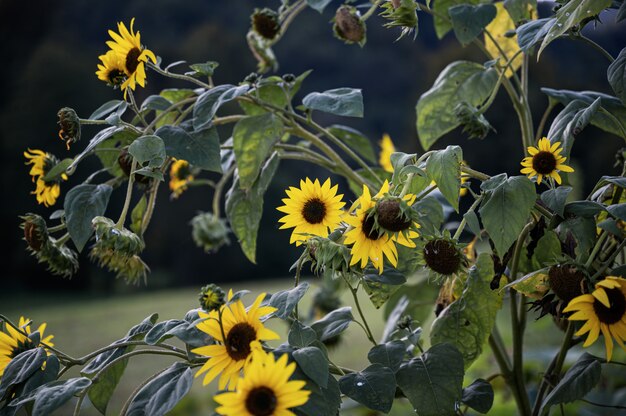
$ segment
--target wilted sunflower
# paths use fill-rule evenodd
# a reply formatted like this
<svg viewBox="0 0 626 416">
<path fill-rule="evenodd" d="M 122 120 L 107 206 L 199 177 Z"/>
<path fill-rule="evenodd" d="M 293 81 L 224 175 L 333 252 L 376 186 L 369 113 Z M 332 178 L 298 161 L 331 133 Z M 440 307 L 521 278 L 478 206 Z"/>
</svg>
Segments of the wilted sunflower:
<svg viewBox="0 0 626 416">
<path fill-rule="evenodd" d="M 561 142 L 556 142 L 553 144 L 544 136 L 538 143 L 537 147 L 529 146 L 527 150 L 530 156 L 523 159 L 521 163 L 523 167 L 520 172 L 527 175 L 530 178 L 537 176 L 537 184 L 541 184 L 543 177 L 548 177 L 552 178 L 559 184 L 561 184 L 561 178 L 558 171 L 571 172 L 575 170 L 569 166 L 565 165 L 566 157 L 559 155 L 563 150 L 561 146 Z"/>
<path fill-rule="evenodd" d="M 36 149 L 34 150 L 29 149 L 23 153 L 27 160 L 26 164 L 32 164 L 29 174 L 32 176 L 32 181 L 36 183 L 36 190 L 32 192 L 36 197 L 38 203 L 43 204 L 47 207 L 54 205 L 60 194 L 60 182 L 69 178 L 64 172 L 52 180 L 44 180 L 44 178 L 51 169 L 58 163 L 58 159 L 54 155 Z"/>
<path fill-rule="evenodd" d="M 345 233 L 345 245 L 352 245 L 351 252 L 352 258 L 350 264 L 351 266 L 360 262 L 360 267 L 365 268 L 369 260 L 381 274 L 384 266 L 384 257 L 386 257 L 393 266 L 397 267 L 398 254 L 397 249 L 391 237 L 382 231 L 377 230 L 375 226 L 375 217 L 372 209 L 375 205 L 368 188 L 364 185 L 362 194 L 355 205 L 359 205 L 355 216 L 347 216 L 343 219 L 353 227 Z"/>
<path fill-rule="evenodd" d="M 101 63 L 98 64 L 96 74 L 99 79 L 114 87 L 120 87 L 126 79 L 124 63 L 115 51 L 109 50 L 103 55 L 99 56 Z"/>
<path fill-rule="evenodd" d="M 196 374 L 196 378 L 206 372 L 203 381 L 203 385 L 207 385 L 221 373 L 219 381 L 219 389 L 236 388 L 240 372 L 250 360 L 252 351 L 256 348 L 261 348 L 260 341 L 279 339 L 279 335 L 264 326 L 260 318 L 274 312 L 276 308 L 268 306 L 259 306 L 265 297 L 265 293 L 261 293 L 247 311 L 240 299 L 239 300 L 207 313 L 200 311 L 199 317 L 205 319 L 197 325 L 198 329 L 208 334 L 220 344 L 206 346 L 193 349 L 193 353 L 210 357 Z M 233 295 L 231 290 L 228 297 L 229 302 Z"/>
<path fill-rule="evenodd" d="M 626 339 L 626 279 L 612 276 L 608 276 L 603 280 L 595 284 L 595 289 L 592 293 L 579 296 L 570 301 L 564 312 L 576 312 L 567 318 L 571 321 L 586 321 L 575 335 L 580 336 L 588 332 L 589 333 L 583 347 L 587 347 L 593 344 L 598 338 L 601 331 L 604 337 L 607 358 L 607 362 L 611 360 L 613 349 L 613 338 L 620 347 L 626 351 L 624 343 Z"/>
<path fill-rule="evenodd" d="M 391 163 L 391 156 L 396 150 L 396 149 L 389 135 L 385 133 L 383 136 L 381 141 L 379 142 L 381 149 L 379 156 L 379 164 L 384 170 L 388 172 L 393 173 L 393 167 Z"/>
<path fill-rule="evenodd" d="M 296 363 L 287 364 L 288 356 L 284 353 L 277 361 L 272 353 L 267 353 L 260 349 L 254 351 L 252 360 L 245 373 L 238 383 L 236 392 L 228 392 L 217 395 L 215 399 L 221 406 L 216 409 L 217 413 L 226 416 L 296 416 L 290 409 L 306 404 L 311 392 L 303 389 L 307 382 L 299 380 L 289 380 L 296 367 Z"/>
<path fill-rule="evenodd" d="M 107 31 L 113 40 L 107 41 L 106 44 L 117 54 L 118 58 L 123 64 L 123 69 L 127 79 L 122 83 L 121 87 L 126 97 L 127 88 L 135 89 L 137 84 L 144 88 L 146 76 L 145 65 L 150 59 L 154 64 L 158 63 L 155 54 L 150 50 L 142 46 L 139 32 L 134 32 L 133 28 L 135 17 L 130 22 L 130 30 L 128 30 L 123 22 L 118 22 L 118 30 L 119 34 L 111 30 Z"/>
<path fill-rule="evenodd" d="M 329 233 L 341 223 L 342 208 L 345 204 L 342 200 L 343 194 L 337 195 L 338 185 L 332 186 L 329 178 L 321 185 L 317 178 L 314 183 L 308 178 L 300 181 L 300 188 L 291 187 L 286 192 L 288 198 L 281 199 L 284 204 L 276 209 L 287 214 L 278 220 L 282 225 L 279 229 L 294 228 L 290 240 L 290 244 L 295 242 L 297 247 L 309 238 L 307 234 L 316 236 L 327 237 Z"/>
<path fill-rule="evenodd" d="M 173 197 L 176 198 L 182 194 L 187 188 L 189 182 L 193 181 L 194 177 L 192 173 L 190 165 L 187 161 L 183 160 L 175 160 L 172 164 L 170 170 L 170 178 L 169 187 L 173 194 Z"/>
<path fill-rule="evenodd" d="M 419 237 L 419 233 L 416 230 L 421 226 L 411 218 L 413 212 L 410 207 L 415 202 L 416 196 L 412 194 L 407 194 L 401 197 L 397 196 L 389 195 L 389 183 L 386 179 L 374 199 L 376 200 L 375 211 L 376 224 L 384 231 L 391 235 L 394 242 L 410 248 L 417 247 L 413 239 Z"/>
<path fill-rule="evenodd" d="M 451 238 L 449 232 L 445 231 L 443 236 L 436 236 L 428 237 L 422 240 L 418 240 L 417 249 L 417 261 L 425 266 L 430 271 L 430 276 L 436 279 L 449 277 L 454 275 L 458 275 L 467 269 L 469 261 L 464 253 L 465 245 L 459 243 L 455 240 Z"/>
<path fill-rule="evenodd" d="M 55 345 L 51 341 L 54 336 L 52 335 L 45 336 L 46 323 L 42 323 L 37 329 L 40 335 L 40 345 L 35 345 L 32 340 L 9 325 L 5 323 L 5 331 L 0 330 L 0 379 L 11 360 L 21 353 L 28 350 L 33 349 L 43 344 L 51 347 Z M 30 320 L 24 317 L 20 317 L 18 325 L 24 333 L 31 335 Z"/>
</svg>

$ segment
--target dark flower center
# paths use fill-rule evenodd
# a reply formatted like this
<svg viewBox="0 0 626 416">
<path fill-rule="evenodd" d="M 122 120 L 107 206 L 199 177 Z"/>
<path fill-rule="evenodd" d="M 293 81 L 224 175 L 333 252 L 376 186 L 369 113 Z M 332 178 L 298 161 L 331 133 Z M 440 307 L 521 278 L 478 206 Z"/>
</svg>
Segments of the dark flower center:
<svg viewBox="0 0 626 416">
<path fill-rule="evenodd" d="M 601 323 L 607 324 L 609 325 L 614 324 L 620 321 L 626 312 L 626 299 L 620 289 L 615 288 L 613 289 L 604 289 L 609 300 L 610 308 L 608 308 L 596 299 L 593 304 L 594 311 Z"/>
<path fill-rule="evenodd" d="M 374 215 L 369 215 L 367 213 L 362 223 L 362 230 L 364 234 L 368 239 L 373 240 L 377 240 L 382 237 L 383 233 L 379 232 L 375 227 L 375 220 Z"/>
<path fill-rule="evenodd" d="M 135 72 L 139 64 L 139 60 L 138 59 L 141 54 L 141 50 L 140 49 L 136 47 L 130 50 L 129 50 L 126 57 L 125 66 L 129 74 L 131 74 Z"/>
<path fill-rule="evenodd" d="M 177 179 L 182 180 L 184 180 L 190 176 L 191 172 L 190 166 L 188 163 L 184 163 L 179 165 L 177 171 L 176 170 L 176 175 Z"/>
<path fill-rule="evenodd" d="M 37 251 L 41 250 L 44 241 L 43 240 L 38 229 L 37 225 L 31 222 L 26 222 L 24 225 L 24 238 L 28 244 L 30 248 L 37 252 Z"/>
<path fill-rule="evenodd" d="M 125 77 L 125 73 L 122 71 L 118 69 L 111 69 L 108 74 L 107 78 L 108 78 L 109 85 L 110 84 L 114 86 L 121 85 L 123 82 Z"/>
<path fill-rule="evenodd" d="M 556 157 L 551 152 L 545 151 L 541 151 L 533 156 L 532 163 L 533 169 L 539 174 L 546 175 L 552 173 L 556 169 L 557 163 Z"/>
<path fill-rule="evenodd" d="M 323 201 L 318 198 L 314 198 L 307 201 L 302 209 L 302 215 L 306 221 L 310 224 L 317 224 L 322 222 L 325 217 L 326 213 L 326 207 Z"/>
<path fill-rule="evenodd" d="M 249 392 L 245 402 L 246 409 L 254 416 L 268 416 L 272 415 L 277 406 L 277 398 L 273 390 L 264 386 L 253 388 L 250 392 Z"/>
<path fill-rule="evenodd" d="M 238 323 L 232 327 L 227 336 L 225 344 L 227 352 L 232 359 L 238 361 L 246 359 L 251 352 L 250 343 L 256 339 L 256 331 L 249 323 Z"/>
<path fill-rule="evenodd" d="M 253 15 L 253 24 L 254 30 L 264 38 L 272 40 L 276 37 L 280 30 L 280 25 L 277 17 L 274 13 L 268 12 L 260 12 Z"/>
<path fill-rule="evenodd" d="M 411 222 L 402 212 L 400 208 L 400 202 L 397 200 L 384 200 L 379 203 L 377 207 L 378 222 L 379 226 L 387 230 L 394 232 L 404 231 L 411 226 Z"/>
<path fill-rule="evenodd" d="M 459 270 L 461 263 L 461 256 L 453 243 L 445 240 L 432 240 L 425 245 L 423 251 L 425 261 L 428 267 L 434 271 L 443 275 L 451 275 Z"/>
<path fill-rule="evenodd" d="M 548 274 L 548 281 L 551 289 L 559 298 L 567 303 L 574 298 L 583 294 L 581 284 L 584 278 L 584 274 L 575 267 L 571 266 L 564 266 L 558 265 L 550 268 Z"/>
</svg>

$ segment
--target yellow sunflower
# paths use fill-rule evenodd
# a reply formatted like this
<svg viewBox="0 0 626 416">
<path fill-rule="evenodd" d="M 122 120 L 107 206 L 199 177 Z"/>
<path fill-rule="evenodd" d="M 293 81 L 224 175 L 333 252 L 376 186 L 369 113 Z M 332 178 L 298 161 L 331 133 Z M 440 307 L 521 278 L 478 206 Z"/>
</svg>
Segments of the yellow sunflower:
<svg viewBox="0 0 626 416">
<path fill-rule="evenodd" d="M 343 194 L 337 195 L 338 185 L 332 186 L 329 178 L 321 185 L 317 178 L 314 183 L 308 178 L 300 181 L 300 188 L 292 187 L 286 191 L 288 198 L 281 199 L 284 204 L 276 209 L 287 214 L 278 220 L 282 225 L 279 229 L 294 228 L 290 240 L 290 244 L 295 242 L 297 246 L 308 239 L 310 235 L 325 237 L 341 223 L 341 218 L 343 213 L 342 208 L 345 204 L 342 200 Z"/>
<path fill-rule="evenodd" d="M 559 155 L 563 150 L 561 146 L 561 142 L 556 142 L 553 144 L 544 136 L 538 143 L 537 147 L 530 146 L 526 149 L 531 156 L 525 157 L 521 163 L 523 167 L 520 172 L 527 175 L 530 178 L 537 176 L 537 184 L 541 184 L 543 177 L 553 178 L 559 184 L 561 184 L 561 178 L 558 171 L 571 172 L 575 170 L 569 166 L 565 165 L 566 157 Z"/>
<path fill-rule="evenodd" d="M 118 87 L 122 85 L 126 79 L 124 63 L 115 51 L 109 50 L 103 55 L 99 56 L 101 63 L 98 64 L 96 74 L 99 79 L 114 87 Z"/>
<path fill-rule="evenodd" d="M 135 89 L 137 84 L 144 88 L 146 76 L 145 65 L 149 60 L 156 64 L 157 60 L 155 54 L 150 50 L 142 46 L 139 32 L 134 32 L 133 27 L 135 18 L 132 18 L 129 31 L 123 22 L 118 22 L 118 30 L 119 34 L 111 30 L 107 31 L 113 40 L 105 42 L 115 54 L 123 65 L 123 69 L 127 79 L 122 83 L 121 87 L 126 97 L 127 88 Z"/>
<path fill-rule="evenodd" d="M 27 160 L 26 164 L 32 164 L 29 174 L 32 176 L 32 181 L 36 183 L 36 189 L 31 193 L 36 195 L 37 202 L 46 206 L 46 207 L 54 205 L 57 199 L 60 195 L 60 182 L 69 179 L 65 172 L 54 179 L 47 181 L 43 179 L 50 170 L 58 163 L 58 159 L 53 155 L 36 149 L 34 150 L 29 149 L 23 153 Z"/>
<path fill-rule="evenodd" d="M 393 173 L 393 167 L 391 163 L 391 154 L 395 152 L 396 149 L 389 135 L 385 133 L 380 143 L 381 150 L 379 156 L 379 164 L 384 170 L 388 172 Z"/>
<path fill-rule="evenodd" d="M 169 185 L 170 189 L 173 193 L 173 196 L 176 197 L 180 196 L 187 188 L 188 183 L 194 180 L 191 169 L 190 165 L 187 161 L 183 160 L 175 160 L 172 164 L 170 171 L 170 180 Z"/>
<path fill-rule="evenodd" d="M 392 233 L 392 240 L 397 243 L 410 248 L 416 247 L 416 243 L 412 240 L 420 236 L 416 230 L 421 226 L 416 222 L 406 218 L 401 211 L 401 207 L 400 200 L 404 201 L 409 208 L 416 200 L 416 195 L 411 194 L 407 194 L 402 197 L 388 197 L 389 189 L 389 183 L 386 179 L 379 191 L 374 198 L 376 201 L 377 221 L 379 226 L 383 229 Z"/>
<path fill-rule="evenodd" d="M 345 245 L 352 245 L 351 252 L 352 258 L 350 264 L 351 266 L 360 262 L 360 267 L 365 268 L 369 260 L 382 274 L 385 256 L 394 267 L 397 265 L 398 256 L 397 249 L 391 237 L 385 233 L 375 230 L 375 220 L 372 208 L 376 205 L 372 199 L 368 188 L 364 184 L 363 189 L 363 193 L 355 205 L 359 206 L 354 216 L 346 216 L 343 220 L 353 227 L 345 233 Z"/>
<path fill-rule="evenodd" d="M 207 385 L 221 373 L 219 381 L 219 390 L 236 387 L 240 372 L 251 359 L 253 350 L 261 348 L 260 341 L 279 339 L 279 335 L 264 326 L 260 318 L 274 312 L 276 308 L 268 306 L 260 306 L 266 294 L 264 293 L 258 296 L 252 305 L 246 310 L 243 303 L 239 300 L 207 313 L 200 311 L 199 316 L 205 320 L 197 325 L 198 329 L 208 334 L 219 343 L 194 349 L 193 353 L 210 357 L 196 374 L 196 378 L 206 372 L 203 381 L 203 385 Z M 232 291 L 229 291 L 228 300 L 232 300 Z"/>
<path fill-rule="evenodd" d="M 567 318 L 572 321 L 587 321 L 575 335 L 580 336 L 589 332 L 583 347 L 591 346 L 598 338 L 601 331 L 604 337 L 607 358 L 607 362 L 611 360 L 613 349 L 613 338 L 620 347 L 626 351 L 624 343 L 626 339 L 626 279 L 612 276 L 608 276 L 603 280 L 595 284 L 595 289 L 592 293 L 579 296 L 571 300 L 563 312 L 576 312 Z"/>
<path fill-rule="evenodd" d="M 51 342 L 53 335 L 45 336 L 46 323 L 42 323 L 37 330 L 40 335 L 40 345 L 35 345 L 31 339 L 7 324 L 5 326 L 5 331 L 0 331 L 0 379 L 11 360 L 21 353 L 28 350 L 44 345 L 52 347 L 55 345 Z M 20 317 L 18 325 L 24 333 L 31 335 L 30 320 L 24 317 Z"/>
<path fill-rule="evenodd" d="M 288 381 L 296 367 L 295 363 L 287 364 L 288 357 L 285 353 L 276 361 L 272 353 L 267 353 L 262 350 L 254 350 L 252 360 L 245 372 L 244 377 L 240 379 L 235 392 L 227 392 L 217 395 L 214 400 L 221 405 L 216 410 L 219 414 L 225 416 L 296 416 L 290 409 L 306 404 L 312 392 L 302 389 L 306 385 L 305 381 L 296 380 Z"/>
</svg>

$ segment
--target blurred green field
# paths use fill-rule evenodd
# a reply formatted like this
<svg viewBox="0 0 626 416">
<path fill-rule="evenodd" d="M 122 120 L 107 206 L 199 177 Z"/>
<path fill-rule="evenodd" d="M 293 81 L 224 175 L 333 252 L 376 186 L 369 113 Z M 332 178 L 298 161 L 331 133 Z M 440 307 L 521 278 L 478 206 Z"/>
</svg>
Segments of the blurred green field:
<svg viewBox="0 0 626 416">
<path fill-rule="evenodd" d="M 122 337 L 128 329 L 153 313 L 159 313 L 159 320 L 182 318 L 187 311 L 196 307 L 198 287 L 117 296 L 103 299 L 90 299 L 65 296 L 29 295 L 28 300 L 17 297 L 0 296 L 0 312 L 15 320 L 22 314 L 33 320 L 37 326 L 41 322 L 48 322 L 47 332 L 55 335 L 54 342 L 56 347 L 74 357 L 82 356 L 100 347 L 105 346 Z M 529 318 L 525 347 L 526 369 L 527 376 L 537 380 L 550 359 L 555 354 L 562 335 L 547 317 L 537 322 L 531 314 Z M 173 362 L 171 358 L 139 355 L 131 360 L 109 406 L 107 414 L 118 414 L 126 399 L 140 382 Z M 358 325 L 351 325 L 339 345 L 331 349 L 331 359 L 336 363 L 345 367 L 358 370 L 367 367 L 367 352 L 371 345 Z M 216 386 L 203 387 L 199 379 L 194 384 L 191 394 L 172 411 L 170 415 L 209 415 L 213 405 L 212 396 Z M 252 283 L 239 283 L 232 286 L 233 290 L 247 289 L 253 291 L 243 302 L 249 304 L 256 294 L 263 292 L 271 293 L 290 287 L 294 282 L 289 278 Z M 516 414 L 512 397 L 505 388 L 501 378 L 496 377 L 493 382 L 496 391 L 496 405 L 488 414 L 507 416 Z M 466 375 L 466 385 L 479 377 L 485 378 L 497 374 L 495 362 L 487 346 L 486 350 Z M 376 310 L 363 293 L 361 303 L 375 337 L 379 338 L 383 329 L 382 310 Z M 510 346 L 510 333 L 508 317 L 508 305 L 505 304 L 498 318 L 505 342 Z M 273 318 L 267 324 L 285 339 L 288 327 L 281 321 Z M 398 401 L 393 410 L 393 415 L 406 415 L 414 412 L 402 401 Z M 300 305 L 300 312 L 308 310 L 313 290 L 311 288 Z M 427 333 L 434 315 L 431 311 L 427 311 L 428 318 L 423 324 L 425 331 L 424 339 L 428 340 Z M 87 402 L 81 413 L 87 416 L 100 414 Z M 345 410 L 342 415 L 374 415 L 377 413 Z M 345 304 L 355 306 L 347 290 L 343 296 Z M 569 355 L 570 361 L 574 360 L 581 350 L 575 348 Z M 54 414 L 62 415 L 71 414 L 71 409 L 65 408 Z M 589 351 L 603 357 L 602 347 Z M 77 371 L 69 371 L 67 375 L 76 376 Z"/>
</svg>

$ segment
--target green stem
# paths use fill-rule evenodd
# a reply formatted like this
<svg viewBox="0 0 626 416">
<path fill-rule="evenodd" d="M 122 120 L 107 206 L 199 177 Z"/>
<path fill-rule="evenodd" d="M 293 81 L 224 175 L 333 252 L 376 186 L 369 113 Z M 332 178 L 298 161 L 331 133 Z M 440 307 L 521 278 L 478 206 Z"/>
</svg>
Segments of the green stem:
<svg viewBox="0 0 626 416">
<path fill-rule="evenodd" d="M 543 133 L 545 126 L 546 123 L 550 115 L 557 104 L 556 100 L 549 99 L 548 107 L 546 109 L 543 115 L 537 130 L 535 138 L 535 143 L 536 143 L 543 137 Z"/>
<path fill-rule="evenodd" d="M 275 148 L 286 150 L 288 151 L 299 152 L 324 161 L 326 164 L 331 165 L 334 163 L 322 155 L 306 147 L 296 145 L 279 143 L 275 145 Z"/>
<path fill-rule="evenodd" d="M 187 104 L 194 103 L 197 99 L 197 97 L 193 97 L 185 99 L 178 102 L 171 105 L 171 106 L 164 110 L 159 114 L 150 122 L 146 128 L 146 131 L 152 131 L 158 122 L 160 121 L 172 111 L 178 109 L 183 106 Z"/>
<path fill-rule="evenodd" d="M 135 158 L 133 158 L 131 169 L 131 173 L 128 180 L 128 185 L 124 204 L 123 209 L 118 220 L 116 224 L 116 228 L 120 230 L 124 228 L 124 225 L 129 208 L 131 200 L 134 180 L 135 174 L 134 172 L 137 166 L 137 162 Z"/>
<path fill-rule="evenodd" d="M 358 288 L 353 288 L 346 277 L 342 275 L 342 276 L 348 287 L 352 295 L 359 314 L 362 320 L 362 326 L 366 334 L 368 339 L 372 342 L 374 346 L 378 345 L 370 329 L 364 314 L 361 308 L 357 292 Z M 357 321 L 357 323 L 361 323 Z"/>
<path fill-rule="evenodd" d="M 372 2 L 372 6 L 370 8 L 361 18 L 362 21 L 364 22 L 370 18 L 375 12 L 379 5 L 381 1 L 382 0 L 376 0 Z"/>
<path fill-rule="evenodd" d="M 109 125 L 109 123 L 105 120 L 99 120 L 83 119 L 79 119 L 79 123 L 82 125 Z"/>
<path fill-rule="evenodd" d="M 233 174 L 236 168 L 234 163 L 229 169 L 222 177 L 218 183 L 216 184 L 214 193 L 212 206 L 213 212 L 214 217 L 220 218 L 221 212 L 221 196 L 223 192 L 225 186 L 228 181 Z"/>
<path fill-rule="evenodd" d="M 294 160 L 298 160 L 318 165 L 326 169 L 331 172 L 340 174 L 346 176 L 343 172 L 339 171 L 335 165 L 331 163 L 327 163 L 325 159 L 317 157 L 313 157 L 309 155 L 298 153 L 285 152 L 281 152 L 278 156 L 282 159 Z"/>
<path fill-rule="evenodd" d="M 130 98 L 131 103 L 131 107 L 135 113 L 136 115 L 146 128 L 148 124 L 142 114 L 136 102 L 132 89 L 129 88 L 125 91 L 127 91 L 128 95 Z"/>
<path fill-rule="evenodd" d="M 408 192 L 409 189 L 413 178 L 414 177 L 414 173 L 409 173 L 406 179 L 400 194 L 399 197 L 401 198 L 405 196 Z"/>
<path fill-rule="evenodd" d="M 210 85 L 199 80 L 193 77 L 185 75 L 173 73 L 164 70 L 152 63 L 148 61 L 147 65 L 149 68 L 162 75 L 172 78 L 186 81 L 190 82 L 207 89 L 209 89 L 212 87 Z"/>
<path fill-rule="evenodd" d="M 143 235 L 147 229 L 149 225 L 155 208 L 156 202 L 159 186 L 159 181 L 153 181 L 152 188 L 150 192 L 149 197 L 147 203 L 146 210 L 142 219 L 141 226 L 140 231 L 141 229 L 141 235 Z"/>
<path fill-rule="evenodd" d="M 117 363 L 124 360 L 137 355 L 143 355 L 147 354 L 156 355 L 165 355 L 177 357 L 187 361 L 187 355 L 182 353 L 167 350 L 147 349 L 141 349 L 139 350 L 135 350 L 124 354 L 116 358 L 103 367 L 96 373 L 92 379 L 93 384 L 98 383 L 99 379 L 104 372 Z"/>
<path fill-rule="evenodd" d="M 608 237 L 608 233 L 607 232 L 603 230 L 602 233 L 596 242 L 596 243 L 593 248 L 591 253 L 588 258 L 584 266 L 587 270 L 588 269 L 590 268 L 593 262 L 593 261 L 601 249 L 602 246 L 604 242 Z"/>
<path fill-rule="evenodd" d="M 65 223 L 62 223 L 58 225 L 53 227 L 48 227 L 47 230 L 50 233 L 52 233 L 64 230 L 68 227 L 67 226 Z"/>
<path fill-rule="evenodd" d="M 307 250 L 305 249 L 302 254 L 299 258 L 297 262 L 295 277 L 294 282 L 294 288 L 297 288 L 300 284 L 300 280 L 302 268 L 307 255 Z M 299 317 L 298 303 L 300 302 L 296 302 L 294 309 L 295 319 L 297 320 L 301 319 Z"/>
<path fill-rule="evenodd" d="M 60 246 L 64 244 L 68 241 L 69 241 L 70 237 L 69 233 L 65 233 L 65 234 L 55 241 L 55 245 L 58 246 Z"/>
<path fill-rule="evenodd" d="M 467 221 L 465 215 L 464 215 L 459 226 L 455 232 L 455 233 L 452 238 L 458 241 L 467 223 Z M 482 196 L 479 196 L 474 202 L 471 206 L 466 213 L 466 214 L 475 210 L 478 206 L 482 200 Z"/>
</svg>

